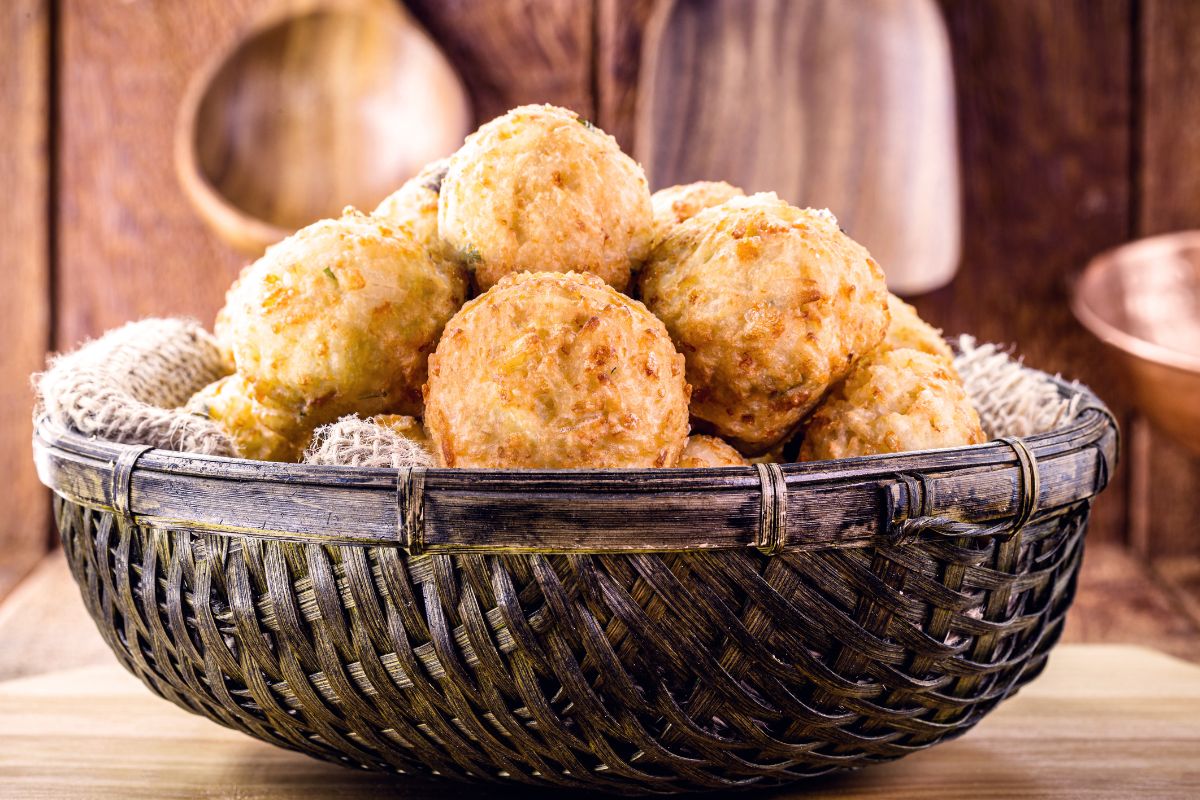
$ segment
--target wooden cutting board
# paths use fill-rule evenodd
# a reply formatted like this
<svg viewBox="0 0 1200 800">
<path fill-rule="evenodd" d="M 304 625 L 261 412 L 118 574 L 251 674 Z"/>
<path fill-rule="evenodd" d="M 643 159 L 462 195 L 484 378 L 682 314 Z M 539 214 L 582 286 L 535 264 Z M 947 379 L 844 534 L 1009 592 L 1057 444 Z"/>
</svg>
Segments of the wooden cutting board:
<svg viewBox="0 0 1200 800">
<path fill-rule="evenodd" d="M 971 798 L 1200 798 L 1200 667 L 1143 648 L 1115 645 L 1063 645 L 1054 653 L 1045 674 L 964 737 L 894 763 L 761 795 L 770 798 Z M 508 791 L 388 777 L 334 766 L 266 745 L 187 713 L 155 697 L 116 665 L 65 671 L 0 683 L 0 796 L 7 798 L 285 798 L 298 796 L 364 798 L 393 794 L 414 800 L 529 796 L 528 790 Z"/>
<path fill-rule="evenodd" d="M 790 203 L 830 208 L 848 233 L 863 243 L 886 271 L 890 288 L 901 294 L 919 294 L 944 285 L 952 278 L 960 258 L 960 196 L 953 71 L 948 35 L 934 0 L 763 0 L 753 3 L 725 0 L 700 3 L 656 0 L 647 16 L 638 84 L 635 154 L 645 166 L 653 188 L 706 179 L 727 180 L 749 191 L 774 191 Z"/>
</svg>

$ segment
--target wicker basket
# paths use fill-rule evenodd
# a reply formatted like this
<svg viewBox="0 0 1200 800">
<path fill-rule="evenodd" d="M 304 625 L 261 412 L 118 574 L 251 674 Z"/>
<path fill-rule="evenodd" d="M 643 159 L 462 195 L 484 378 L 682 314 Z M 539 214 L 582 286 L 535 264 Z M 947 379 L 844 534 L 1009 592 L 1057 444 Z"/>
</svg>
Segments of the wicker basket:
<svg viewBox="0 0 1200 800">
<path fill-rule="evenodd" d="M 96 441 L 41 423 L 34 443 L 40 476 L 56 493 L 57 522 L 72 570 L 95 622 L 121 662 L 158 694 L 196 713 L 269 742 L 329 760 L 399 773 L 636 793 L 769 786 L 897 758 L 962 733 L 1041 671 L 1071 602 L 1091 500 L 1106 483 L 1117 452 L 1117 431 L 1109 412 L 1089 394 L 1084 410 L 1060 431 L 973 447 L 821 463 L 713 470 L 558 472 L 458 470 L 401 471 L 274 464 L 190 455 Z"/>
</svg>

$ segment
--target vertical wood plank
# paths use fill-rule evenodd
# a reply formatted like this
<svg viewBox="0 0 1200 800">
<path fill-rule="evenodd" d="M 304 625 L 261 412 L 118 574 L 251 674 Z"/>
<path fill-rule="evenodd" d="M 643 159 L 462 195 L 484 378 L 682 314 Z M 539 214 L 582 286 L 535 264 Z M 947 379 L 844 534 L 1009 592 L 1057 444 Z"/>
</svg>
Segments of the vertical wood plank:
<svg viewBox="0 0 1200 800">
<path fill-rule="evenodd" d="M 0 184 L 6 196 L 0 208 L 0 340 L 4 342 L 4 354 L 0 361 L 0 464 L 4 464 L 5 510 L 0 526 L 0 599 L 46 550 L 49 542 L 49 495 L 36 479 L 30 450 L 32 403 L 29 376 L 42 366 L 50 335 L 49 193 L 50 189 L 49 129 L 50 119 L 50 27 L 49 0 L 14 0 L 0 6 Z"/>
<path fill-rule="evenodd" d="M 595 105 L 595 120 L 602 128 L 615 137 L 624 151 L 632 154 L 635 148 L 636 120 L 639 82 L 645 38 L 652 35 L 647 26 L 666 20 L 661 19 L 669 10 L 672 0 L 596 0 Z"/>
<path fill-rule="evenodd" d="M 1118 374 L 1097 341 L 1074 320 L 1067 306 L 1071 281 L 1094 254 L 1129 238 L 1131 213 L 1129 184 L 1133 105 L 1130 74 L 1132 8 L 1129 0 L 1006 0 L 1002 2 L 940 0 L 949 29 L 956 74 L 964 197 L 964 249 L 960 272 L 950 287 L 913 300 L 924 317 L 951 333 L 970 332 L 982 340 L 1012 344 L 1031 366 L 1079 379 L 1097 389 L 1119 416 L 1127 420 L 1129 405 Z M 1089 538 L 1123 542 L 1128 468 L 1123 462 L 1108 490 L 1097 502 Z"/>
<path fill-rule="evenodd" d="M 1136 183 L 1137 235 L 1149 235 L 1187 228 L 1200 228 L 1200 4 L 1175 0 L 1142 0 L 1137 34 L 1140 42 L 1139 93 L 1141 100 Z M 1133 534 L 1144 546 L 1143 556 L 1200 555 L 1200 458 L 1145 424 L 1135 432 L 1147 440 L 1135 444 L 1145 452 L 1146 476 L 1139 482 L 1144 489 L 1130 499 L 1137 504 Z"/>
<path fill-rule="evenodd" d="M 882 264 L 893 286 L 927 286 L 948 279 L 959 257 L 958 190 L 951 75 L 946 34 L 936 5 L 928 0 L 861 0 L 855 4 L 825 0 L 714 0 L 665 4 L 652 15 L 655 24 L 646 29 L 636 107 L 636 156 L 645 164 L 652 188 L 699 180 L 727 180 L 750 192 L 773 191 L 796 205 L 828 207 Z M 598 59 L 598 86 L 601 98 L 618 110 L 626 98 L 612 89 L 621 58 Z"/>
<path fill-rule="evenodd" d="M 470 91 L 477 123 L 485 122 L 516 106 L 531 103 L 549 103 L 564 106 L 590 118 L 594 112 L 592 80 L 593 0 L 491 0 L 485 4 L 467 0 L 406 0 L 409 9 L 444 51 Z"/>
<path fill-rule="evenodd" d="M 173 169 L 172 140 L 175 117 L 189 76 L 243 25 L 256 0 L 208 0 L 192 3 L 95 3 L 82 0 L 63 0 L 61 13 L 59 253 L 56 301 L 58 345 L 67 349 L 126 320 L 149 315 L 193 315 L 208 325 L 243 260 L 208 232 L 182 193 Z"/>
</svg>

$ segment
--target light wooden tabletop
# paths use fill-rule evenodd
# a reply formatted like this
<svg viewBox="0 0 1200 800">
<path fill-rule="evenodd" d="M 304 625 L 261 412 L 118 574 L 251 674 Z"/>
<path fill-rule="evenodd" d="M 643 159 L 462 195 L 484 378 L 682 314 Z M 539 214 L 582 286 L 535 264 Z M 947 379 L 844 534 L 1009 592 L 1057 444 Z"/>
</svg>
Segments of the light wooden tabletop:
<svg viewBox="0 0 1200 800">
<path fill-rule="evenodd" d="M 772 798 L 973 798 L 1200 798 L 1200 667 L 1147 649 L 1120 645 L 1063 645 L 1053 654 L 1045 674 L 964 737 L 894 763 L 761 795 Z M 285 798 L 298 796 L 360 798 L 394 795 L 416 800 L 516 796 L 514 792 L 381 776 L 326 764 L 261 743 L 188 713 L 156 697 L 116 665 L 69 670 L 0 682 L 0 794 L 7 798 Z"/>
</svg>

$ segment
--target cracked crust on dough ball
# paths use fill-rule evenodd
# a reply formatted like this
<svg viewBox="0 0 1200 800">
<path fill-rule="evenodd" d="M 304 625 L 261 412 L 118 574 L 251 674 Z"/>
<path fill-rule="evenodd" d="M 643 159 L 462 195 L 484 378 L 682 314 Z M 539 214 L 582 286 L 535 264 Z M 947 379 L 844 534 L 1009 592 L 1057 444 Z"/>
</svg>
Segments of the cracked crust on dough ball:
<svg viewBox="0 0 1200 800">
<path fill-rule="evenodd" d="M 691 415 L 747 455 L 759 454 L 786 440 L 832 385 L 843 379 L 856 359 L 878 346 L 888 325 L 887 293 L 882 270 L 863 247 L 842 232 L 830 212 L 792 207 L 772 193 L 734 199 L 705 210 L 680 225 L 657 247 L 640 275 L 642 300 L 664 323 L 687 363 L 687 377 L 694 391 Z"/>
<path fill-rule="evenodd" d="M 705 435 L 694 435 L 689 437 L 683 452 L 676 466 L 682 468 L 701 468 L 731 466 L 746 466 L 750 463 L 733 447 L 719 438 Z"/>
<path fill-rule="evenodd" d="M 465 267 L 454 258 L 451 250 L 440 236 L 438 228 L 438 212 L 440 188 L 448 168 L 449 159 L 441 159 L 425 166 L 421 171 L 383 201 L 372 211 L 372 216 L 409 229 L 417 241 L 422 244 L 443 271 L 460 273 L 464 282 L 469 282 L 469 276 Z"/>
<path fill-rule="evenodd" d="M 452 156 L 440 190 L 439 229 L 442 237 L 472 273 L 479 291 L 485 291 L 506 274 L 526 271 L 591 272 L 619 290 L 626 290 L 632 272 L 640 266 L 652 247 L 652 213 L 648 183 L 639 164 L 622 152 L 614 139 L 571 111 L 551 105 L 518 107 L 486 124 L 467 138 L 462 148 Z"/>
<path fill-rule="evenodd" d="M 298 460 L 311 436 L 313 428 L 297 422 L 293 415 L 277 408 L 257 395 L 253 386 L 240 375 L 234 374 L 222 378 L 201 389 L 189 399 L 184 408 L 188 412 L 211 420 L 229 435 L 238 457 L 263 461 L 294 462 Z"/>
<path fill-rule="evenodd" d="M 445 324 L 464 302 L 467 287 L 462 272 L 435 262 L 407 228 L 351 211 L 339 219 L 318 221 L 275 245 L 245 271 L 231 290 L 219 318 L 222 338 L 231 353 L 236 370 L 252 387 L 255 396 L 295 418 L 297 428 L 311 429 L 350 413 L 420 413 L 420 388 L 425 378 L 428 354 L 434 349 Z"/>
<path fill-rule="evenodd" d="M 746 196 L 743 190 L 726 182 L 720 181 L 700 181 L 692 183 L 668 187 L 655 192 L 651 197 L 654 220 L 654 243 L 662 241 L 678 225 L 693 217 L 702 210 L 719 205 L 732 198 Z"/>
<path fill-rule="evenodd" d="M 882 346 L 888 349 L 912 348 L 939 357 L 952 365 L 954 356 L 950 347 L 939 330 L 921 319 L 915 308 L 889 292 L 888 303 L 890 322 Z"/>
<path fill-rule="evenodd" d="M 810 461 L 978 444 L 985 441 L 979 418 L 952 366 L 937 355 L 910 348 L 880 350 L 857 364 L 846 380 L 820 406 L 809 421 L 800 450 L 800 461 Z"/>
<path fill-rule="evenodd" d="M 493 289 L 470 302 L 451 320 L 429 364 L 424 422 L 442 462 L 447 467 L 533 468 L 622 468 L 675 466 L 688 437 L 688 390 L 683 359 L 676 351 L 661 322 L 640 303 L 622 295 L 595 276 L 577 273 L 520 273 L 504 277 Z"/>
</svg>

